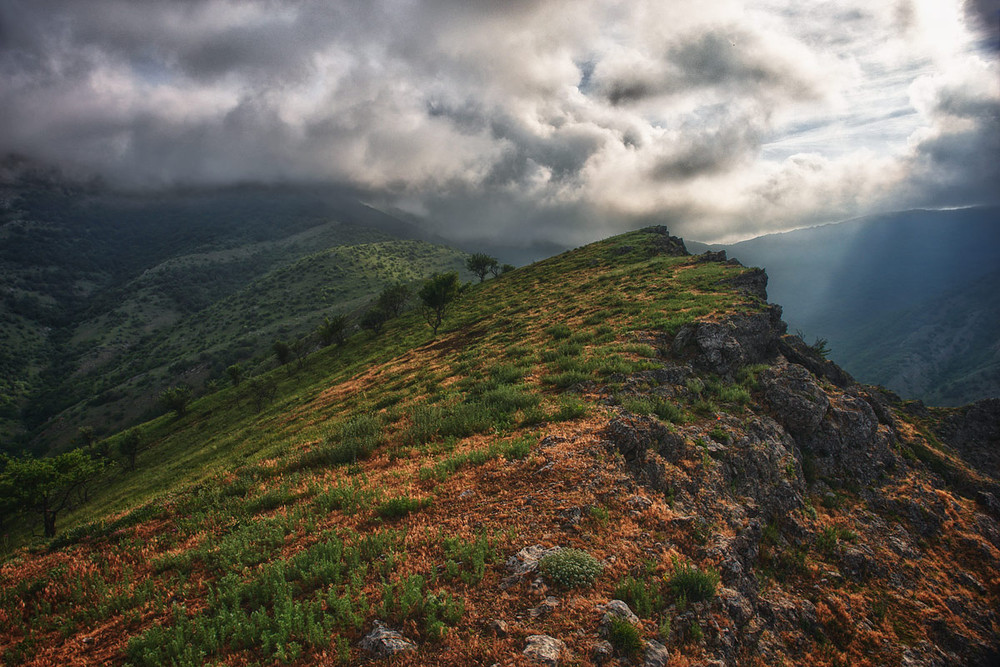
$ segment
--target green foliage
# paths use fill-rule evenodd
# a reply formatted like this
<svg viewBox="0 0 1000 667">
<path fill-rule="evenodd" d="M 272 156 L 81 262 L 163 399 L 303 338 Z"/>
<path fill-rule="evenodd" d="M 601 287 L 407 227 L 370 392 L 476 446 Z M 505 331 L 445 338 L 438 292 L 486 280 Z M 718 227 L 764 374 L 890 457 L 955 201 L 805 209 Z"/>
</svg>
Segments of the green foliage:
<svg viewBox="0 0 1000 667">
<path fill-rule="evenodd" d="M 487 273 L 492 273 L 495 277 L 500 274 L 501 269 L 497 259 L 486 254 L 482 253 L 474 253 L 467 259 L 466 264 L 467 269 L 478 277 L 481 283 L 483 282 Z"/>
<path fill-rule="evenodd" d="M 574 419 L 584 416 L 588 410 L 588 405 L 585 401 L 572 397 L 562 397 L 559 402 L 559 406 L 556 412 L 549 417 L 549 421 L 554 422 L 568 421 Z"/>
<path fill-rule="evenodd" d="M 9 507 L 18 507 L 22 510 L 37 514 L 42 521 L 45 537 L 56 537 L 56 516 L 73 505 L 74 493 L 83 488 L 96 477 L 103 467 L 101 463 L 93 459 L 81 449 L 75 449 L 54 457 L 7 459 L 0 475 L 0 503 Z"/>
<path fill-rule="evenodd" d="M 632 576 L 627 576 L 617 584 L 614 590 L 613 597 L 625 601 L 637 615 L 643 618 L 649 617 L 655 612 L 662 607 L 663 601 L 658 581 L 652 578 L 644 579 L 638 579 Z"/>
<path fill-rule="evenodd" d="M 345 314 L 339 314 L 332 317 L 325 318 L 318 328 L 317 333 L 323 346 L 328 346 L 332 344 L 343 345 L 346 341 L 346 334 L 348 321 Z"/>
<path fill-rule="evenodd" d="M 586 551 L 574 548 L 562 548 L 558 552 L 545 556 L 539 563 L 540 572 L 549 582 L 564 588 L 575 588 L 592 585 L 603 568 L 600 562 Z"/>
<path fill-rule="evenodd" d="M 169 388 L 161 393 L 159 397 L 159 402 L 164 409 L 168 411 L 173 411 L 178 418 L 185 415 L 192 396 L 191 389 L 184 385 L 180 385 Z"/>
<path fill-rule="evenodd" d="M 468 586 L 476 586 L 485 575 L 487 564 L 495 562 L 500 554 L 494 542 L 485 533 L 481 532 L 471 541 L 456 537 L 444 538 L 442 544 L 445 559 L 444 572 L 444 577 L 448 579 L 458 579 Z"/>
<path fill-rule="evenodd" d="M 226 374 L 230 382 L 233 387 L 239 387 L 244 378 L 244 369 L 238 364 L 232 364 L 226 368 Z"/>
<path fill-rule="evenodd" d="M 559 340 L 567 338 L 571 335 L 571 331 L 567 324 L 561 323 L 557 323 L 546 328 L 545 332 L 555 340 Z"/>
<path fill-rule="evenodd" d="M 638 629 L 626 620 L 613 615 L 610 619 L 607 634 L 607 639 L 619 654 L 629 657 L 635 657 L 642 651 L 643 641 Z"/>
<path fill-rule="evenodd" d="M 376 306 L 367 310 L 362 316 L 359 323 L 361 327 L 375 335 L 380 334 L 389 318 L 389 314 L 380 307 Z"/>
<path fill-rule="evenodd" d="M 424 508 L 430 505 L 430 499 L 417 499 L 406 496 L 399 496 L 390 499 L 380 504 L 376 509 L 376 514 L 383 519 L 397 519 Z"/>
<path fill-rule="evenodd" d="M 290 345 L 286 342 L 282 340 L 276 340 L 272 345 L 272 351 L 280 365 L 286 365 L 292 358 L 292 350 Z"/>
<path fill-rule="evenodd" d="M 507 442 L 492 442 L 487 448 L 475 449 L 466 453 L 451 455 L 431 466 L 421 467 L 417 476 L 422 480 L 432 479 L 440 482 L 445 480 L 457 471 L 469 466 L 477 466 L 482 465 L 491 460 L 503 457 L 509 460 L 523 459 L 528 455 L 533 438 L 529 435 Z"/>
<path fill-rule="evenodd" d="M 376 300 L 376 308 L 386 313 L 388 317 L 398 317 L 405 309 L 411 297 L 411 290 L 405 285 L 401 284 L 397 284 L 384 288 Z"/>
<path fill-rule="evenodd" d="M 418 293 L 422 303 L 422 310 L 425 319 L 435 335 L 443 321 L 449 307 L 458 295 L 460 283 L 456 271 L 442 274 L 436 274 L 423 284 Z"/>
<path fill-rule="evenodd" d="M 708 600 L 715 596 L 720 577 L 715 569 L 702 570 L 691 564 L 685 565 L 675 562 L 673 570 L 668 582 L 669 586 L 677 598 L 681 598 L 689 602 L 699 602 Z"/>
<path fill-rule="evenodd" d="M 135 466 L 136 458 L 143 444 L 143 437 L 141 428 L 137 427 L 129 429 L 119 436 L 117 440 L 118 450 L 125 462 L 127 469 L 131 471 L 135 470 Z"/>
</svg>

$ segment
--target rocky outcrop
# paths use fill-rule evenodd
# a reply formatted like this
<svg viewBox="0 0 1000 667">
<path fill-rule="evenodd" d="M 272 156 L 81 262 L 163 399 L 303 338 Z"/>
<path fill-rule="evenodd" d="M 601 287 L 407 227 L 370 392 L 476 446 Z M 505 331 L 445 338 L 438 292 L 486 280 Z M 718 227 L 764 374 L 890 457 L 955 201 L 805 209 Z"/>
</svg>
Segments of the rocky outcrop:
<svg viewBox="0 0 1000 667">
<path fill-rule="evenodd" d="M 735 315 L 722 322 L 696 322 L 683 326 L 675 337 L 671 347 L 672 354 L 681 358 L 691 358 L 692 365 L 699 370 L 717 374 L 732 380 L 738 371 L 745 366 L 771 360 L 777 355 L 779 338 L 784 332 L 787 326 L 781 319 L 781 307 L 769 306 L 761 312 L 745 315 Z"/>
</svg>

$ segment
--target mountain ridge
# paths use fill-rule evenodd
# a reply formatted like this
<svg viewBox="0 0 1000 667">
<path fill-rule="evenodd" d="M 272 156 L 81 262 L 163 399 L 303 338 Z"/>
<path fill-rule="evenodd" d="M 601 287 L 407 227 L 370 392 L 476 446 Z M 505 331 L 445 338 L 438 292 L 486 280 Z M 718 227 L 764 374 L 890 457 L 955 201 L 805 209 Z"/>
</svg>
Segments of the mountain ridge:
<svg viewBox="0 0 1000 667">
<path fill-rule="evenodd" d="M 380 335 L 356 334 L 343 347 L 320 350 L 299 367 L 268 372 L 278 386 L 273 400 L 256 409 L 234 387 L 200 398 L 182 415 L 149 422 L 136 468 L 94 487 L 92 501 L 66 518 L 59 538 L 3 562 L 0 609 L 12 630 L 0 636 L 0 650 L 27 664 L 78 664 L 351 663 L 385 655 L 402 664 L 818 664 L 992 665 L 1000 648 L 1000 515 L 995 472 L 958 452 L 983 452 L 999 438 L 990 403 L 962 410 L 930 410 L 854 380 L 812 346 L 787 333 L 779 307 L 766 303 L 766 273 L 712 257 L 694 257 L 663 228 L 650 228 L 599 242 L 465 288 L 436 336 L 415 311 L 391 320 Z"/>
</svg>

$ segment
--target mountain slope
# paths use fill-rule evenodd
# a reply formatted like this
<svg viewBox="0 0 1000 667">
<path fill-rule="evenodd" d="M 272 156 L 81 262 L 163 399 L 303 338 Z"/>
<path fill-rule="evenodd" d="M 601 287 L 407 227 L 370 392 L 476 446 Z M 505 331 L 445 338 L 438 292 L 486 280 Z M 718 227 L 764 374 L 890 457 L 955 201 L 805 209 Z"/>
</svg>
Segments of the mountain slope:
<svg viewBox="0 0 1000 667">
<path fill-rule="evenodd" d="M 1000 266 L 1000 210 L 994 207 L 939 211 L 906 211 L 762 237 L 714 249 L 723 249 L 745 264 L 765 267 L 770 278 L 770 295 L 783 306 L 789 325 L 809 336 L 826 338 L 842 366 L 864 381 L 883 384 L 905 396 L 946 406 L 1000 394 L 1000 384 L 994 374 L 972 376 L 963 359 L 974 358 L 986 369 L 1000 361 L 989 342 L 1000 339 L 995 302 L 990 298 L 997 285 L 995 267 Z M 976 335 L 959 345 L 950 345 L 973 316 L 977 318 Z M 890 365 L 870 362 L 886 357 L 897 360 Z M 931 337 L 928 330 L 940 332 Z"/>
<path fill-rule="evenodd" d="M 461 267 L 465 254 L 418 241 L 418 229 L 355 201 L 347 194 L 323 190 L 248 187 L 148 195 L 125 195 L 90 186 L 68 185 L 54 177 L 50 179 L 9 178 L 0 185 L 0 281 L 0 441 L 10 449 L 28 445 L 37 450 L 66 445 L 82 426 L 94 427 L 99 434 L 113 432 L 146 413 L 163 387 L 183 381 L 199 386 L 220 374 L 227 365 L 263 354 L 277 337 L 302 334 L 329 313 L 354 311 L 386 285 Z M 332 267 L 318 273 L 318 259 L 307 258 L 330 248 L 363 247 L 367 260 L 344 256 L 342 263 L 358 275 Z M 381 264 L 370 254 L 385 251 Z M 267 310 L 254 318 L 253 308 Z"/>
<path fill-rule="evenodd" d="M 992 664 L 1000 648 L 1000 535 L 997 481 L 938 438 L 961 433 L 963 452 L 982 450 L 997 433 L 980 411 L 920 413 L 873 388 L 859 385 L 784 329 L 779 309 L 765 304 L 763 272 L 692 257 L 663 228 L 650 228 L 582 248 L 464 289 L 436 338 L 416 312 L 390 321 L 381 336 L 360 335 L 310 356 L 302 367 L 278 369 L 258 377 L 278 383 L 274 400 L 255 405 L 240 387 L 197 400 L 183 417 L 160 417 L 143 427 L 145 448 L 133 473 L 109 469 L 80 508 L 60 519 L 60 537 L 9 557 L 0 568 L 0 652 L 21 664 L 352 664 L 396 648 L 398 664 L 595 664 L 634 656 L 648 664 Z"/>
</svg>

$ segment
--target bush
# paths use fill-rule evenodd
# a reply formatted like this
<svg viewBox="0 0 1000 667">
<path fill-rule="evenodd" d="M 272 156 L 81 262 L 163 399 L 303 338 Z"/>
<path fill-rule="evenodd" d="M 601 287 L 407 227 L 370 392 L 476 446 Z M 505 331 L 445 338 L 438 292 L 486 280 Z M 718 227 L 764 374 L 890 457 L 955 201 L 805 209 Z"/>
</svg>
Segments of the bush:
<svg viewBox="0 0 1000 667">
<path fill-rule="evenodd" d="M 650 586 L 646 582 L 627 575 L 615 588 L 613 596 L 627 603 L 639 617 L 646 618 L 652 615 L 662 604 L 661 594 L 656 585 Z"/>
<path fill-rule="evenodd" d="M 602 570 L 602 564 L 595 558 L 585 551 L 573 548 L 564 548 L 555 553 L 545 556 L 539 563 L 541 573 L 548 581 L 565 588 L 574 588 L 592 585 Z"/>
<path fill-rule="evenodd" d="M 619 617 L 611 617 L 608 629 L 608 640 L 619 654 L 630 657 L 635 656 L 642 650 L 643 642 L 637 628 L 627 621 Z"/>
<path fill-rule="evenodd" d="M 720 577 L 717 571 L 711 569 L 704 571 L 692 565 L 681 565 L 675 562 L 673 574 L 670 579 L 669 584 L 675 595 L 683 598 L 688 602 L 698 602 L 708 600 L 714 597 Z"/>
<path fill-rule="evenodd" d="M 567 324 L 559 323 L 549 327 L 545 330 L 553 339 L 558 340 L 567 338 L 571 335 L 571 331 Z"/>
<path fill-rule="evenodd" d="M 389 500 L 381 504 L 377 507 L 376 512 L 382 519 L 394 519 L 403 517 L 412 512 L 417 511 L 430 504 L 429 500 L 425 501 L 411 498 L 407 496 L 400 496 Z"/>
</svg>

